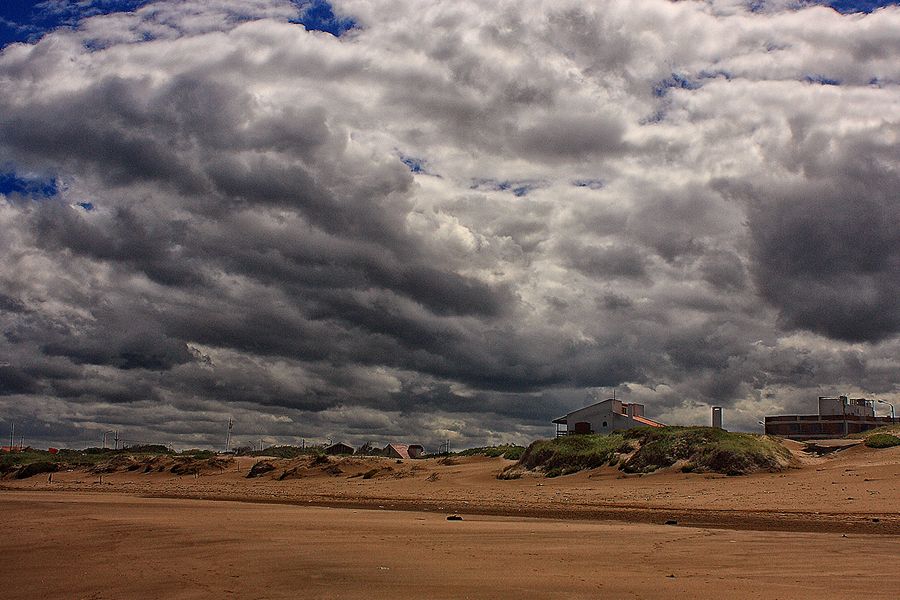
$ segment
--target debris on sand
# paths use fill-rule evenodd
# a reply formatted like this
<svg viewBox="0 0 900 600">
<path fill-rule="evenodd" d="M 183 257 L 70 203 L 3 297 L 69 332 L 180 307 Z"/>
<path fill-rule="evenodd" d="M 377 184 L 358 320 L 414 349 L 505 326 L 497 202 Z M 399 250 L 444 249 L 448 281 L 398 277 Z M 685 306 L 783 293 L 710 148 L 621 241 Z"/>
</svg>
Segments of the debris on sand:
<svg viewBox="0 0 900 600">
<path fill-rule="evenodd" d="M 21 467 L 15 473 L 15 479 L 25 479 L 41 473 L 52 473 L 58 471 L 58 465 L 54 463 L 45 461 L 41 461 L 28 464 Z"/>
<path fill-rule="evenodd" d="M 332 464 L 322 469 L 323 472 L 332 475 L 336 476 L 341 474 L 344 472 L 337 464 Z"/>
<path fill-rule="evenodd" d="M 380 475 L 385 475 L 394 471 L 393 467 L 387 466 L 384 467 L 371 469 L 362 474 L 362 479 L 371 479 L 376 477 Z"/>
<path fill-rule="evenodd" d="M 269 461 L 259 461 L 253 465 L 247 475 L 247 478 L 255 478 L 275 470 L 276 467 Z"/>
<path fill-rule="evenodd" d="M 462 521 L 463 519 L 460 515 L 456 514 L 452 515 L 448 515 L 446 519 L 449 521 Z"/>
</svg>

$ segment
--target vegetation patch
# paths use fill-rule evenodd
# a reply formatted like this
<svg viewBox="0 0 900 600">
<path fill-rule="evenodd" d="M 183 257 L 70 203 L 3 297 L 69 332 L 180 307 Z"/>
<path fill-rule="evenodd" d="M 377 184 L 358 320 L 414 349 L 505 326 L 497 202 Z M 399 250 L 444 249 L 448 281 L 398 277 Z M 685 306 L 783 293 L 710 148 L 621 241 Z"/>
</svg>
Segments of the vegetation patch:
<svg viewBox="0 0 900 600">
<path fill-rule="evenodd" d="M 259 450 L 253 450 L 249 448 L 239 448 L 235 449 L 235 455 L 242 456 L 262 456 L 273 457 L 283 459 L 291 459 L 303 456 L 318 455 L 322 453 L 322 449 L 317 447 L 306 447 L 286 446 L 272 446 Z"/>
<path fill-rule="evenodd" d="M 524 446 L 509 444 L 504 444 L 500 445 L 472 448 L 453 453 L 453 455 L 460 456 L 485 456 L 493 458 L 500 457 L 511 460 L 519 460 L 523 455 L 526 449 Z"/>
<path fill-rule="evenodd" d="M 864 443 L 867 447 L 879 449 L 900 446 L 900 437 L 887 433 L 877 433 L 867 437 Z"/>
<path fill-rule="evenodd" d="M 626 472 L 650 472 L 673 465 L 679 461 L 686 461 L 683 470 L 688 471 L 721 473 L 729 475 L 739 475 L 762 471 L 779 472 L 794 462 L 789 450 L 772 437 L 740 433 L 732 433 L 721 429 L 708 427 L 665 427 L 661 428 L 638 428 L 624 432 L 625 437 L 639 443 L 639 448 L 620 468 Z"/>
<path fill-rule="evenodd" d="M 538 470 L 550 477 L 572 473 L 582 470 L 596 468 L 608 463 L 622 452 L 629 452 L 631 449 L 620 432 L 608 435 L 574 435 L 562 437 L 552 440 L 541 440 L 534 442 L 525 450 L 517 463 L 504 470 L 504 478 L 512 478 L 517 470 Z"/>
<path fill-rule="evenodd" d="M 627 473 L 649 473 L 681 463 L 685 472 L 713 472 L 731 475 L 739 475 L 761 471 L 781 471 L 795 463 L 790 451 L 773 438 L 751 434 L 731 433 L 720 429 L 707 427 L 641 427 L 604 435 L 570 435 L 551 440 L 541 440 L 531 444 L 517 463 L 504 470 L 499 477 L 503 479 L 515 478 L 525 471 L 536 471 L 552 477 L 607 465 L 615 466 Z"/>
</svg>

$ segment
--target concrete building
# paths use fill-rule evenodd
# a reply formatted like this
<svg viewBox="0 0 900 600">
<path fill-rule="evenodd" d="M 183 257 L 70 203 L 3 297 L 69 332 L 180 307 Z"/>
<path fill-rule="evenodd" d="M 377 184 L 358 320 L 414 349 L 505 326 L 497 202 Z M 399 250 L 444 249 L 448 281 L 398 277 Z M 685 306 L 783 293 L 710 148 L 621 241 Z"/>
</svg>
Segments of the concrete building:
<svg viewBox="0 0 900 600">
<path fill-rule="evenodd" d="M 722 422 L 723 411 L 722 407 L 717 406 L 713 406 L 711 410 L 711 426 L 714 428 L 723 429 L 723 420 Z"/>
<path fill-rule="evenodd" d="M 875 417 L 874 401 L 862 398 L 849 398 L 845 395 L 836 397 L 818 397 L 818 415 L 788 415 L 765 417 L 765 433 L 796 440 L 838 438 L 865 431 L 891 423 L 891 417 Z"/>
<path fill-rule="evenodd" d="M 607 434 L 614 431 L 643 426 L 662 427 L 663 424 L 644 417 L 644 405 L 635 403 L 624 403 L 616 399 L 608 399 L 593 405 L 579 409 L 552 421 L 557 425 L 557 437 L 572 434 Z"/>
</svg>

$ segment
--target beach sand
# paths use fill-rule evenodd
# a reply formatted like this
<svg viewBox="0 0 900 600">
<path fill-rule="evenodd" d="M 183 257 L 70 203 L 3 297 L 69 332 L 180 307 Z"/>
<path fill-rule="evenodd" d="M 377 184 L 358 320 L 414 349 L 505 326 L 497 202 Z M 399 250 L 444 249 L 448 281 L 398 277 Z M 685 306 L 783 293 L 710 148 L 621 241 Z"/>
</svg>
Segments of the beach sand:
<svg viewBox="0 0 900 600">
<path fill-rule="evenodd" d="M 102 475 L 79 470 L 54 474 L 52 484 L 44 476 L 0 482 L 0 513 L 4 517 L 2 598 L 549 598 L 897 598 L 900 581 L 900 448 L 876 451 L 859 446 L 824 458 L 802 456 L 803 467 L 785 472 L 736 477 L 670 472 L 631 478 L 609 468 L 552 479 L 531 476 L 507 482 L 495 478 L 508 461 L 478 457 L 397 462 L 385 459 L 337 459 L 326 465 L 332 472 L 308 466 L 308 459 L 277 461 L 273 472 L 251 480 L 245 476 L 256 459 L 240 459 L 225 470 L 178 477 L 168 473 L 120 472 Z M 278 481 L 278 476 L 295 466 L 295 478 Z M 450 513 L 461 513 L 463 521 L 447 521 Z M 377 470 L 366 480 L 360 474 Z"/>
</svg>

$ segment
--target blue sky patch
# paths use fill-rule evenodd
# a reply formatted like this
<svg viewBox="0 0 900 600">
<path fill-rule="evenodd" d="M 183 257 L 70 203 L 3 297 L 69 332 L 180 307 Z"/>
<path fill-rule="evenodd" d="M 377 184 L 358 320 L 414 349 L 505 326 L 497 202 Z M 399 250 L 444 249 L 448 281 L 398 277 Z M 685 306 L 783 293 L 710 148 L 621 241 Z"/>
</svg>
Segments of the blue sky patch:
<svg viewBox="0 0 900 600">
<path fill-rule="evenodd" d="M 304 25 L 307 30 L 323 31 L 338 37 L 352 28 L 356 27 L 356 23 L 351 19 L 337 17 L 334 13 L 331 4 L 324 0 L 300 0 L 295 2 L 301 9 L 301 17 L 293 22 Z"/>
<path fill-rule="evenodd" d="M 48 32 L 61 27 L 75 27 L 83 19 L 99 15 L 132 11 L 149 2 L 149 0 L 85 0 L 62 2 L 52 2 L 44 0 L 3 0 L 0 4 L 0 48 L 15 42 L 35 42 Z"/>
<path fill-rule="evenodd" d="M 0 194 L 7 195 L 16 194 L 29 197 L 38 198 L 46 198 L 58 194 L 58 185 L 56 179 L 48 179 L 21 177 L 14 172 L 0 173 Z"/>
<path fill-rule="evenodd" d="M 859 13 L 857 12 L 869 13 L 879 8 L 895 5 L 900 5 L 900 1 L 896 0 L 833 0 L 825 3 L 841 13 Z"/>
<path fill-rule="evenodd" d="M 653 94 L 657 97 L 664 97 L 668 92 L 668 90 L 674 88 L 679 89 L 694 90 L 700 88 L 702 84 L 692 81 L 686 76 L 676 73 L 672 73 L 669 78 L 658 82 L 653 86 Z"/>
<path fill-rule="evenodd" d="M 426 174 L 426 160 L 407 156 L 401 154 L 400 159 L 409 169 L 413 173 L 419 173 Z"/>
<path fill-rule="evenodd" d="M 817 74 L 812 75 L 807 75 L 803 80 L 809 83 L 813 83 L 823 85 L 837 86 L 841 84 L 840 80 Z"/>
<path fill-rule="evenodd" d="M 546 183 L 533 180 L 507 180 L 485 179 L 475 179 L 469 188 L 484 191 L 505 191 L 512 192 L 515 196 L 520 197 L 526 196 L 533 190 L 545 187 Z"/>
</svg>

